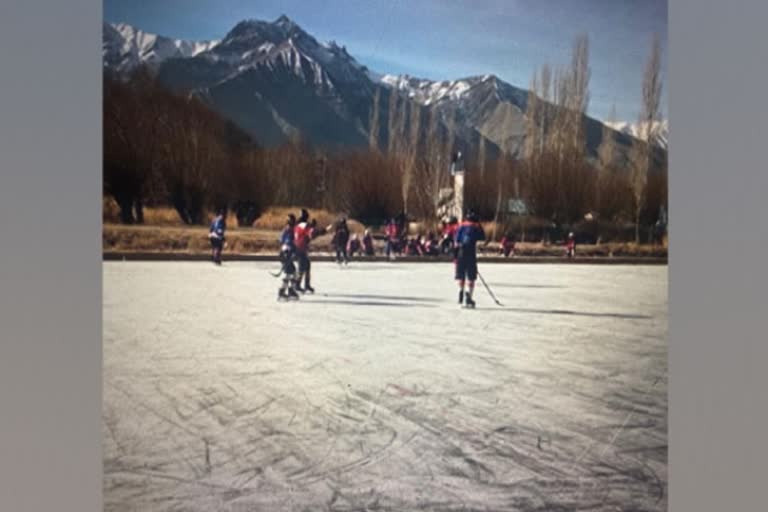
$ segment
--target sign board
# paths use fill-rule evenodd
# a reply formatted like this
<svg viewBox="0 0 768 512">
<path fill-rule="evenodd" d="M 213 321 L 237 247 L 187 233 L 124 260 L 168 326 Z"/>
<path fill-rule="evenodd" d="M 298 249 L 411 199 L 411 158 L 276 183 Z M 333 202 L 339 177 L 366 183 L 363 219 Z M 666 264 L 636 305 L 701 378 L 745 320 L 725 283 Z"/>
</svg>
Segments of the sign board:
<svg viewBox="0 0 768 512">
<path fill-rule="evenodd" d="M 529 213 L 527 206 L 523 200 L 518 198 L 513 198 L 508 200 L 508 207 L 507 209 L 508 213 L 516 215 L 528 215 Z"/>
</svg>

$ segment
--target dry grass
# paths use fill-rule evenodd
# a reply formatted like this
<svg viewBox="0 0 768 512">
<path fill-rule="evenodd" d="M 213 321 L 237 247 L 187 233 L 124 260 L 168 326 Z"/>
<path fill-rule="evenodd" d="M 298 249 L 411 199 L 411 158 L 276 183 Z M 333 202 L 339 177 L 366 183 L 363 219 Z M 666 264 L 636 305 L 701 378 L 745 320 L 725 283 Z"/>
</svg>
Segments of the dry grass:
<svg viewBox="0 0 768 512">
<path fill-rule="evenodd" d="M 130 252 L 206 253 L 210 251 L 207 227 L 131 226 L 104 224 L 103 231 L 103 251 Z M 245 254 L 262 253 L 275 254 L 279 251 L 278 231 L 252 228 L 227 229 L 225 252 L 232 254 Z M 576 250 L 577 257 L 667 257 L 667 249 L 662 245 L 637 245 L 633 243 L 605 243 L 598 245 L 577 245 Z M 516 244 L 516 254 L 520 256 L 549 257 L 563 257 L 564 249 L 562 245 L 529 242 Z M 330 244 L 331 234 L 325 234 L 312 242 L 313 249 L 318 252 L 332 252 Z M 491 242 L 486 245 L 480 245 L 477 250 L 481 255 L 494 256 L 499 255 L 499 242 Z M 383 242 L 378 239 L 375 243 L 378 252 L 383 251 Z"/>
<path fill-rule="evenodd" d="M 188 226 L 183 224 L 174 209 L 166 207 L 144 209 L 145 225 L 127 226 L 119 224 L 119 207 L 110 197 L 103 200 L 103 251 L 130 251 L 200 253 L 209 251 L 208 226 Z M 237 227 L 236 217 L 230 211 L 227 218 L 227 232 L 226 251 L 232 253 L 278 252 L 279 231 L 284 227 L 287 214 L 300 214 L 301 207 L 274 207 L 269 209 L 255 222 L 253 227 Z M 601 243 L 597 245 L 577 244 L 577 256 L 591 257 L 630 256 L 668 256 L 668 241 L 666 236 L 662 243 L 654 245 L 627 243 Z M 516 254 L 523 256 L 563 256 L 564 249 L 562 245 L 533 242 L 524 243 L 518 242 L 516 246 Z M 488 245 L 479 247 L 480 254 L 493 255 L 500 253 L 498 240 L 504 235 L 504 224 L 485 221 L 482 226 L 490 241 L 496 227 L 496 236 Z M 311 217 L 317 219 L 319 227 L 327 228 L 341 216 L 323 209 L 308 209 Z M 409 223 L 409 235 L 424 234 L 430 230 L 440 230 L 436 223 Z M 330 251 L 331 234 L 325 234 L 312 242 L 316 251 Z M 366 227 L 355 219 L 347 219 L 350 232 L 362 235 Z M 214 213 L 210 213 L 207 219 L 212 220 Z M 375 234 L 381 234 L 379 228 Z"/>
<path fill-rule="evenodd" d="M 285 226 L 288 214 L 293 214 L 298 218 L 302 207 L 297 206 L 291 207 L 272 207 L 267 209 L 254 223 L 254 228 L 279 231 Z M 311 218 L 317 219 L 318 226 L 326 228 L 339 219 L 341 214 L 334 213 L 321 209 L 315 209 L 307 208 Z M 353 219 L 347 218 L 347 224 L 351 232 L 362 234 L 366 228 L 363 224 Z"/>
<path fill-rule="evenodd" d="M 116 202 L 112 197 L 104 196 L 102 201 L 103 205 L 103 212 L 102 219 L 104 224 L 111 223 L 120 223 L 119 208 Z"/>
<path fill-rule="evenodd" d="M 181 220 L 176 210 L 170 207 L 146 207 L 143 209 L 144 217 L 144 225 L 149 226 L 186 226 Z M 103 197 L 103 215 L 102 219 L 104 224 L 120 224 L 120 211 L 118 206 L 114 199 L 110 197 Z M 237 226 L 237 219 L 233 211 L 228 211 L 226 223 L 229 228 L 233 228 Z M 207 223 L 210 224 L 215 216 L 215 212 L 208 212 L 206 215 Z"/>
<path fill-rule="evenodd" d="M 576 257 L 665 257 L 669 254 L 665 245 L 652 245 L 629 243 L 603 243 L 599 244 L 576 244 Z M 546 244 L 542 242 L 530 242 L 524 243 L 518 242 L 515 246 L 515 254 L 521 256 L 537 256 L 558 257 L 563 256 L 565 248 L 559 244 Z M 497 242 L 492 242 L 485 246 L 479 246 L 479 253 L 488 255 L 499 254 L 501 245 Z"/>
<path fill-rule="evenodd" d="M 197 253 L 206 252 L 211 250 L 207 227 L 133 226 L 105 224 L 103 228 L 103 251 L 130 251 Z M 237 253 L 255 253 L 264 251 L 275 252 L 278 247 L 277 232 L 249 229 L 229 229 L 226 234 L 226 251 Z"/>
</svg>

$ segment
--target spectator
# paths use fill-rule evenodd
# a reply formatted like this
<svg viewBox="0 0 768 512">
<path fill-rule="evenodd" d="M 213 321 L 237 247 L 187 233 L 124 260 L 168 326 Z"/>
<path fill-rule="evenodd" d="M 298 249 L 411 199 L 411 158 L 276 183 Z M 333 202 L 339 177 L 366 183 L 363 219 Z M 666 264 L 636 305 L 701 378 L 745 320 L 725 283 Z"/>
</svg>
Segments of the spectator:
<svg viewBox="0 0 768 512">
<path fill-rule="evenodd" d="M 501 241 L 501 252 L 505 258 L 506 257 L 514 256 L 515 247 L 515 243 L 514 234 L 510 232 L 507 232 Z"/>
<path fill-rule="evenodd" d="M 388 258 L 394 259 L 395 252 L 399 254 L 401 249 L 398 225 L 396 220 L 393 218 L 386 224 L 385 232 L 387 239 L 386 244 L 385 253 Z"/>
<path fill-rule="evenodd" d="M 440 243 L 440 248 L 443 254 L 448 254 L 452 253 L 454 246 L 454 240 L 456 231 L 458 228 L 458 220 L 455 216 L 451 216 L 447 224 L 444 225 L 441 242 Z"/>
<path fill-rule="evenodd" d="M 336 262 L 340 264 L 347 264 L 349 260 L 347 252 L 347 244 L 349 240 L 349 230 L 347 226 L 346 219 L 342 218 L 337 225 L 332 242 L 335 248 L 336 256 Z"/>
<path fill-rule="evenodd" d="M 349 240 L 347 248 L 348 256 L 351 260 L 358 252 L 362 256 L 362 247 L 359 239 L 357 234 L 353 234 Z"/>
<path fill-rule="evenodd" d="M 568 258 L 573 258 L 575 255 L 575 247 L 576 243 L 575 242 L 574 233 L 570 232 L 567 239 L 565 247 L 565 253 Z"/>
<path fill-rule="evenodd" d="M 363 253 L 367 256 L 374 256 L 374 251 L 373 238 L 370 233 L 370 230 L 366 229 L 363 237 L 362 242 Z"/>
<path fill-rule="evenodd" d="M 424 254 L 431 256 L 437 256 L 439 253 L 438 243 L 435 238 L 434 233 L 429 231 L 423 245 Z"/>
</svg>

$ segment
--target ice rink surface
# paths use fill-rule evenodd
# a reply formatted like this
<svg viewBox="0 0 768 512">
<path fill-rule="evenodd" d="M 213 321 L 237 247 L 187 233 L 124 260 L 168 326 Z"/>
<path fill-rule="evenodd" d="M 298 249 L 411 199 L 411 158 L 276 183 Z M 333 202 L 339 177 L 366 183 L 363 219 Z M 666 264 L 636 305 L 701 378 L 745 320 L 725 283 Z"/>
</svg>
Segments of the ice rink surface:
<svg viewBox="0 0 768 512">
<path fill-rule="evenodd" d="M 397 510 L 660 511 L 667 508 L 667 266 L 481 264 L 480 271 L 505 307 L 496 306 L 478 281 L 476 310 L 459 309 L 451 264 L 353 263 L 343 269 L 331 263 L 313 263 L 315 294 L 295 303 L 276 302 L 278 263 L 226 263 L 221 268 L 202 262 L 105 262 L 103 292 L 103 443 L 105 511 Z"/>
</svg>

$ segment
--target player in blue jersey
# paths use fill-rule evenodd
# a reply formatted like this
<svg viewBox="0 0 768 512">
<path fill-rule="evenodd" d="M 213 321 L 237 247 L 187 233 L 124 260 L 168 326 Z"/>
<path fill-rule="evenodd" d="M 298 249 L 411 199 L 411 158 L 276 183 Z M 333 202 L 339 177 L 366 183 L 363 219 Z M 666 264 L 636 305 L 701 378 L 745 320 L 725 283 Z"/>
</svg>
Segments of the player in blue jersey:
<svg viewBox="0 0 768 512">
<path fill-rule="evenodd" d="M 280 236 L 280 259 L 284 275 L 278 295 L 278 300 L 285 299 L 298 299 L 298 294 L 296 291 L 296 267 L 294 261 L 295 255 L 294 230 L 296 223 L 296 219 L 293 214 L 289 214 L 286 225 Z"/>
<path fill-rule="evenodd" d="M 472 297 L 478 272 L 477 267 L 477 241 L 485 241 L 485 234 L 475 213 L 469 212 L 456 231 L 454 238 L 455 270 L 455 277 L 459 286 L 459 304 L 465 304 L 467 308 L 475 308 L 475 303 Z M 467 287 L 465 292 L 465 283 Z"/>
<path fill-rule="evenodd" d="M 221 265 L 221 257 L 225 239 L 224 233 L 226 229 L 225 216 L 224 210 L 218 210 L 217 214 L 212 223 L 209 230 L 209 238 L 212 248 L 212 261 L 217 265 Z"/>
</svg>

